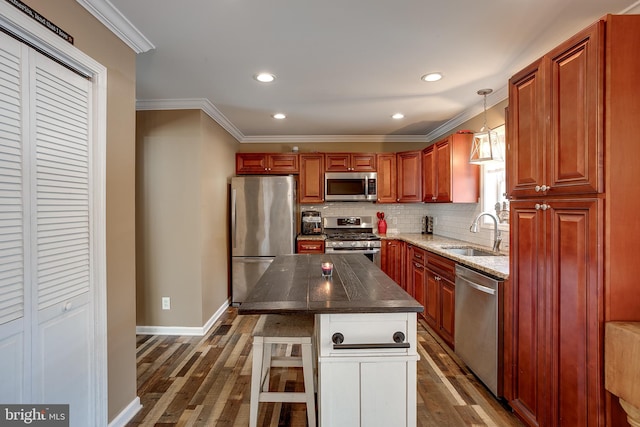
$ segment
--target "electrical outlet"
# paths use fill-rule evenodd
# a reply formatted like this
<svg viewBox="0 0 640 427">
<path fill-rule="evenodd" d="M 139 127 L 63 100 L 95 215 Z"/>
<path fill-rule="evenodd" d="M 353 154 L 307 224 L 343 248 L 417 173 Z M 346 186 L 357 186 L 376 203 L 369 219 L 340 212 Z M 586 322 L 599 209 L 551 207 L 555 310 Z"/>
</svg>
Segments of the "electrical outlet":
<svg viewBox="0 0 640 427">
<path fill-rule="evenodd" d="M 170 297 L 162 297 L 162 309 L 165 310 L 170 310 L 171 306 L 171 302 Z"/>
</svg>

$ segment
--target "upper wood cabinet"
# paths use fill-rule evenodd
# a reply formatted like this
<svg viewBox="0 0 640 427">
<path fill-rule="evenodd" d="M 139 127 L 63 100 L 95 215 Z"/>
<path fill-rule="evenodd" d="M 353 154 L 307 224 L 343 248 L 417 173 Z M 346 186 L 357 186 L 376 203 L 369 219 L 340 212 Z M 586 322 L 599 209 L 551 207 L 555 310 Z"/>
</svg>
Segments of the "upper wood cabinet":
<svg viewBox="0 0 640 427">
<path fill-rule="evenodd" d="M 236 153 L 236 174 L 297 174 L 299 171 L 299 161 L 298 154 L 289 153 L 285 154 L 273 153 Z"/>
<path fill-rule="evenodd" d="M 422 151 L 422 166 L 423 170 L 422 177 L 422 202 L 440 202 L 477 203 L 479 195 L 479 166 L 468 163 L 472 140 L 472 134 L 453 134 L 444 139 L 433 144 Z"/>
<path fill-rule="evenodd" d="M 509 163 L 508 196 L 513 197 L 559 195 L 568 194 L 593 194 L 604 191 L 603 160 L 603 129 L 602 125 L 604 88 L 604 20 L 581 32 L 542 58 L 512 77 L 509 82 L 509 132 L 508 139 Z"/>
<path fill-rule="evenodd" d="M 422 155 L 421 151 L 398 152 L 396 161 L 397 167 L 397 202 L 422 202 Z"/>
<path fill-rule="evenodd" d="M 299 154 L 300 163 L 299 190 L 298 198 L 300 203 L 322 203 L 324 200 L 324 155 L 321 153 L 313 153 L 309 154 Z"/>
<path fill-rule="evenodd" d="M 396 153 L 382 153 L 377 155 L 377 203 L 397 203 L 397 178 L 396 157 Z"/>
<path fill-rule="evenodd" d="M 325 153 L 325 172 L 376 172 L 376 153 Z"/>
</svg>

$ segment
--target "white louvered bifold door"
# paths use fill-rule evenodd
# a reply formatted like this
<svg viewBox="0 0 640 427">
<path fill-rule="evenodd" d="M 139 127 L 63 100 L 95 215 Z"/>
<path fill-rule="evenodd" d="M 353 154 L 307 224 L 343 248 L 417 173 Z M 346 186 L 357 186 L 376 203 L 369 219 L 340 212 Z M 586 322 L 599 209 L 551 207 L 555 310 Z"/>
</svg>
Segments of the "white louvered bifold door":
<svg viewBox="0 0 640 427">
<path fill-rule="evenodd" d="M 22 84 L 23 68 L 23 56 L 27 54 L 27 49 L 20 43 L 0 32 L 0 379 L 0 402 L 13 403 L 21 403 L 28 399 L 24 372 L 29 368 L 25 365 L 26 351 L 25 347 L 29 338 L 30 327 L 25 319 L 26 292 L 25 287 L 25 207 L 26 199 L 23 191 L 25 183 L 23 161 L 23 100 L 25 91 Z"/>
<path fill-rule="evenodd" d="M 89 81 L 34 51 L 31 51 L 31 157 L 34 161 L 31 166 L 32 229 L 36 237 L 31 249 L 31 255 L 36 261 L 32 271 L 37 283 L 34 299 L 37 310 L 34 351 L 39 358 L 34 360 L 34 397 L 41 403 L 73 403 L 71 409 L 71 426 L 83 426 L 93 419 L 92 407 L 93 395 L 91 356 L 93 345 L 93 304 L 91 299 L 90 204 L 90 130 L 89 126 L 91 86 Z"/>
<path fill-rule="evenodd" d="M 94 345 L 94 314 L 92 281 L 91 208 L 91 82 L 41 54 L 0 33 L 2 57 L 0 88 L 2 112 L 0 116 L 0 199 L 0 373 L 4 381 L 7 362 L 18 367 L 19 379 L 8 376 L 15 386 L 20 384 L 24 394 L 8 396 L 12 401 L 5 400 L 5 384 L 0 385 L 0 402 L 7 403 L 71 404 L 70 426 L 88 426 L 94 424 L 95 379 L 92 352 Z M 12 55 L 7 47 L 17 44 L 16 53 Z M 13 339 L 7 325 L 14 325 Z"/>
</svg>

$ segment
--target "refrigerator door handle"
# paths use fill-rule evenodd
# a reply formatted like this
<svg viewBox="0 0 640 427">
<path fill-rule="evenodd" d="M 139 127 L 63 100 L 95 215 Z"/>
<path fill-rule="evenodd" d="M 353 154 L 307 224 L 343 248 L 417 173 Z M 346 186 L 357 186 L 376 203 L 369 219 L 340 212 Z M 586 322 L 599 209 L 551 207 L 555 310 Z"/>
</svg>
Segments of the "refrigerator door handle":
<svg viewBox="0 0 640 427">
<path fill-rule="evenodd" d="M 236 249 L 236 189 L 232 187 L 231 198 L 231 219 L 232 247 Z"/>
</svg>

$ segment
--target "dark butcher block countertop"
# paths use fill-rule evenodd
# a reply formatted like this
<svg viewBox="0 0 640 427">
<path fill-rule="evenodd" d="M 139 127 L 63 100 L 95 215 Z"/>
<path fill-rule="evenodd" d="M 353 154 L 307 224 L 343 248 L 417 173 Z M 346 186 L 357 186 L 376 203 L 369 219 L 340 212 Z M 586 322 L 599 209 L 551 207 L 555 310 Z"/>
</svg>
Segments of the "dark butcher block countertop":
<svg viewBox="0 0 640 427">
<path fill-rule="evenodd" d="M 307 313 L 319 314 L 334 313 L 371 313 L 422 312 L 423 308 L 418 302 L 403 290 L 381 270 L 362 254 L 333 255 L 327 254 L 278 255 L 239 307 L 238 314 Z M 333 277 L 328 281 L 321 276 L 321 263 L 327 261 L 334 262 Z"/>
</svg>

